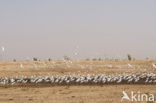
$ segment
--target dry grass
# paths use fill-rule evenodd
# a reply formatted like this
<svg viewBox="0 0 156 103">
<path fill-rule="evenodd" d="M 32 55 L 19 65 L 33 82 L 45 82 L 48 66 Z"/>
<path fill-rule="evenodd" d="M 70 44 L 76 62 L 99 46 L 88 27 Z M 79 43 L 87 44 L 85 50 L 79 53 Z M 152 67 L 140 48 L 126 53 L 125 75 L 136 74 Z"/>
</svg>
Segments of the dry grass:
<svg viewBox="0 0 156 103">
<path fill-rule="evenodd" d="M 69 86 L 71 87 L 64 86 L 46 87 L 39 87 L 41 88 L 35 87 L 22 87 L 0 88 L 1 89 L 0 94 L 0 103 L 120 103 L 121 98 L 122 96 L 122 92 L 123 90 L 129 93 L 132 91 L 138 92 L 139 91 L 142 93 L 151 93 L 156 94 L 156 90 L 155 85 L 106 85 L 104 86 Z M 125 100 L 123 103 L 128 103 L 130 102 Z M 145 103 L 147 102 L 143 102 L 141 103 Z"/>
<path fill-rule="evenodd" d="M 152 93 L 156 94 L 156 90 L 155 85 L 105 85 L 103 86 L 69 86 L 71 87 L 65 86 L 57 86 L 49 87 L 51 86 L 25 87 L 12 87 L 8 86 L 0 87 L 0 103 L 120 103 L 120 100 L 122 96 L 122 91 L 124 90 L 128 92 L 133 91 L 139 91 L 143 93 Z M 32 66 L 35 64 L 39 66 L 42 66 L 43 64 L 50 65 L 54 65 L 54 63 L 52 62 L 1 62 L 0 65 L 0 77 L 30 76 L 34 75 L 38 76 L 49 75 L 55 75 L 76 74 L 118 74 L 127 72 L 136 73 L 149 72 L 156 73 L 156 70 L 152 67 L 152 63 L 156 64 L 156 60 L 150 61 L 139 60 L 137 61 L 73 61 L 72 67 L 68 68 L 65 64 L 65 63 L 61 61 L 57 61 L 56 64 L 61 64 L 65 66 L 61 67 L 56 67 L 52 69 L 38 68 L 34 69 L 28 68 L 19 68 L 20 63 L 24 65 L 22 66 Z M 83 69 L 77 66 L 77 64 L 84 65 L 109 65 L 107 64 L 116 65 L 127 65 L 128 63 L 132 65 L 140 65 L 142 69 L 130 69 L 126 68 L 122 69 L 112 68 L 94 68 L 90 70 L 87 68 L 83 68 Z M 124 101 L 123 103 L 128 103 L 128 101 Z M 146 71 L 142 70 L 146 68 Z"/>
<path fill-rule="evenodd" d="M 73 62 L 71 67 L 69 69 L 67 66 L 64 62 L 60 61 L 58 61 L 54 64 L 52 63 L 54 62 L 1 62 L 0 65 L 0 76 L 3 77 L 24 76 L 30 76 L 34 75 L 38 76 L 43 75 L 57 75 L 74 74 L 110 74 L 118 74 L 127 72 L 136 73 L 149 72 L 156 73 L 156 70 L 152 68 L 152 63 L 156 63 L 156 61 L 149 61 L 139 60 L 137 61 L 77 61 L 79 62 L 73 61 Z M 130 69 L 126 68 L 122 69 L 112 68 L 95 68 L 91 69 L 91 70 L 87 68 L 83 68 L 83 69 L 77 66 L 78 64 L 83 65 L 89 65 L 93 66 L 102 65 L 110 65 L 110 64 L 114 66 L 121 65 L 127 65 L 128 63 L 132 65 L 137 65 L 141 66 L 141 69 Z M 32 66 L 35 64 L 39 66 L 43 66 L 45 63 L 47 66 L 50 65 L 63 64 L 61 65 L 63 66 L 56 66 L 55 68 L 49 69 L 42 68 L 38 69 L 24 68 L 19 68 L 20 64 L 23 64 L 24 67 L 31 66 Z M 146 71 L 143 70 L 146 69 Z"/>
</svg>

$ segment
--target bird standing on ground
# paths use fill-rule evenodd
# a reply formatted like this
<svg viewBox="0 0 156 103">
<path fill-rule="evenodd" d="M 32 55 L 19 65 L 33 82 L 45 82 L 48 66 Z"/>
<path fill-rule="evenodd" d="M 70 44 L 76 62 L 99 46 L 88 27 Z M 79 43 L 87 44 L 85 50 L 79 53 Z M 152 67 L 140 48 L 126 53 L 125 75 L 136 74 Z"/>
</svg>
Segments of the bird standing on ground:
<svg viewBox="0 0 156 103">
<path fill-rule="evenodd" d="M 156 66 L 153 62 L 152 66 L 155 68 L 156 68 Z"/>
</svg>

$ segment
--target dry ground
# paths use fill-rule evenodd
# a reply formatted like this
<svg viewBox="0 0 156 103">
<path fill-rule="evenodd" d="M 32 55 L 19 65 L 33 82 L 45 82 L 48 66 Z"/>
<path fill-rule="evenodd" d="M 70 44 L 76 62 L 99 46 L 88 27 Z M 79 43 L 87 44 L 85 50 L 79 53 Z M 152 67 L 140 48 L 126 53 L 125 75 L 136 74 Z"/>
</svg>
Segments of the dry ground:
<svg viewBox="0 0 156 103">
<path fill-rule="evenodd" d="M 152 66 L 152 63 L 155 63 L 156 65 L 156 60 L 150 61 L 140 60 L 136 60 L 138 61 L 73 61 L 72 66 L 68 68 L 65 62 L 60 61 L 56 61 L 56 63 L 55 64 L 52 62 L 0 62 L 0 77 L 7 77 L 24 76 L 30 76 L 34 75 L 38 76 L 45 75 L 59 75 L 76 74 L 118 74 L 128 72 L 132 73 L 136 73 L 149 72 L 156 73 L 156 68 L 155 70 Z M 129 64 L 139 66 L 141 66 L 141 69 L 132 69 L 124 68 L 120 69 L 114 68 L 96 68 L 96 67 L 92 69 L 84 68 L 83 69 L 77 66 L 78 65 L 89 65 L 93 66 L 102 65 L 111 65 L 115 66 L 120 65 L 126 65 Z M 30 66 L 33 67 L 34 65 L 34 64 L 38 66 L 42 66 L 46 64 L 47 66 L 51 65 L 50 66 L 60 64 L 63 66 L 55 66 L 57 67 L 48 69 L 43 68 L 37 69 L 39 68 L 33 69 L 28 67 Z M 21 64 L 25 67 L 21 69 L 20 66 L 20 64 Z M 146 68 L 146 72 L 145 70 Z"/>
<path fill-rule="evenodd" d="M 122 96 L 122 92 L 123 90 L 129 93 L 132 91 L 136 92 L 140 91 L 142 93 L 149 93 L 156 94 L 156 89 L 155 85 L 106 85 L 102 86 L 69 86 L 71 87 L 63 86 L 45 87 L 11 87 L 7 88 L 1 87 L 0 90 L 0 103 L 120 103 L 120 101 Z M 131 103 L 130 101 L 124 100 L 123 103 Z M 141 102 L 144 103 L 148 103 L 146 102 Z"/>
<path fill-rule="evenodd" d="M 0 87 L 0 103 L 120 103 L 120 100 L 122 96 L 122 91 L 124 90 L 128 92 L 132 91 L 136 92 L 139 91 L 143 93 L 152 93 L 156 94 L 156 85 L 105 85 L 103 86 L 69 86 L 71 87 L 63 86 L 57 86 L 49 87 L 51 86 L 25 87 L 7 87 L 9 86 Z M 59 66 L 52 69 L 38 68 L 34 69 L 26 68 L 19 68 L 20 64 L 23 64 L 24 67 L 28 66 L 32 66 L 35 64 L 39 66 L 41 66 L 45 64 L 48 65 L 54 65 L 54 63 L 52 62 L 0 62 L 0 77 L 30 76 L 34 75 L 38 76 L 49 75 L 56 75 L 77 74 L 118 74 L 127 72 L 136 73 L 149 72 L 156 73 L 156 68 L 155 70 L 152 66 L 152 62 L 156 64 L 156 60 L 150 61 L 139 60 L 137 61 L 73 61 L 73 66 L 69 68 L 66 67 L 65 63 L 61 61 L 57 61 L 56 64 L 60 64 L 64 65 L 63 67 L 59 67 Z M 128 63 L 132 65 L 140 65 L 142 69 L 130 69 L 126 68 L 122 69 L 112 68 L 92 68 L 94 69 L 83 68 L 83 69 L 78 67 L 77 64 L 84 65 L 110 65 L 108 64 L 115 65 L 127 65 Z M 128 101 L 126 101 L 122 103 L 128 103 Z M 146 71 L 143 70 L 146 69 Z"/>
</svg>

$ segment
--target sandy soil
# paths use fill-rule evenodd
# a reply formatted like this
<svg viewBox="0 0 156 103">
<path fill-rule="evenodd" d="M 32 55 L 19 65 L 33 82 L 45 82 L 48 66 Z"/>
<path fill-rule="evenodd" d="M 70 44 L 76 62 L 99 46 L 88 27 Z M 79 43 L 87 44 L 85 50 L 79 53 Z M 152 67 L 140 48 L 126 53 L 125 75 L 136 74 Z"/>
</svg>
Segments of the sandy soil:
<svg viewBox="0 0 156 103">
<path fill-rule="evenodd" d="M 71 87 L 63 86 L 45 87 L 11 87 L 7 88 L 1 87 L 0 90 L 0 103 L 120 103 L 121 98 L 122 96 L 122 92 L 123 90 L 129 93 L 132 91 L 136 92 L 140 91 L 142 93 L 151 93 L 156 94 L 156 90 L 155 85 L 107 85 L 103 86 L 69 86 Z M 123 103 L 130 103 L 129 101 L 125 100 L 124 99 Z M 148 102 L 144 102 L 142 103 L 146 103 Z"/>
<path fill-rule="evenodd" d="M 105 85 L 103 86 L 69 86 L 71 87 L 65 86 L 39 86 L 35 87 L 35 86 L 31 87 L 31 86 L 22 87 L 18 86 L 19 87 L 4 86 L 0 87 L 0 103 L 120 103 L 120 101 L 122 96 L 122 92 L 123 90 L 128 92 L 132 91 L 136 92 L 140 91 L 142 93 L 152 93 L 156 95 L 156 86 L 154 85 Z M 147 61 L 141 60 L 139 61 L 83 61 L 75 62 L 73 60 L 73 66 L 69 68 L 65 67 L 67 66 L 64 62 L 58 61 L 55 64 L 57 64 L 61 64 L 65 66 L 59 67 L 59 66 L 52 69 L 38 68 L 34 69 L 30 68 L 19 68 L 19 67 L 21 63 L 24 67 L 36 65 L 41 66 L 46 64 L 47 65 L 54 65 L 54 64 L 53 62 L 0 62 L 0 77 L 30 76 L 34 75 L 38 76 L 45 75 L 56 75 L 77 74 L 118 74 L 128 72 L 132 73 L 132 72 L 136 73 L 149 72 L 156 73 L 156 69 L 152 68 L 152 63 L 156 63 L 156 61 Z M 142 69 L 130 69 L 126 68 L 122 69 L 112 68 L 94 68 L 90 70 L 91 69 L 85 68 L 81 68 L 77 67 L 77 64 L 84 65 L 105 65 L 109 64 L 114 65 L 127 65 L 128 63 L 132 65 L 140 65 Z M 129 103 L 131 102 L 125 101 L 122 103 Z M 146 71 L 143 70 L 146 69 Z M 143 102 L 146 103 L 148 102 Z"/>
<path fill-rule="evenodd" d="M 137 61 L 77 61 L 79 62 L 73 61 L 73 62 L 71 67 L 67 67 L 67 65 L 65 62 L 59 61 L 54 61 L 56 62 L 55 64 L 52 62 L 0 62 L 0 77 L 7 77 L 24 76 L 30 76 L 34 75 L 38 76 L 45 75 L 60 75 L 77 74 L 118 74 L 122 73 L 121 74 L 126 72 L 135 73 L 149 72 L 156 73 L 156 71 L 153 67 L 152 69 L 152 63 L 155 63 L 156 65 L 156 61 L 149 61 L 139 60 Z M 129 64 L 134 65 L 141 66 L 141 69 L 134 69 L 124 68 L 120 69 L 114 68 L 98 68 L 95 66 L 100 65 L 108 65 L 119 66 L 126 65 Z M 61 64 L 61 66 L 56 66 L 53 68 L 33 68 L 33 69 L 28 67 L 32 67 L 35 65 L 40 66 L 44 66 L 46 63 L 46 66 L 49 66 Z M 82 69 L 77 65 L 90 65 L 94 67 L 91 69 L 86 68 L 86 67 Z M 21 63 L 24 67 L 25 68 L 20 68 Z M 69 65 L 71 65 L 70 63 Z M 146 72 L 145 70 L 146 68 Z"/>
</svg>

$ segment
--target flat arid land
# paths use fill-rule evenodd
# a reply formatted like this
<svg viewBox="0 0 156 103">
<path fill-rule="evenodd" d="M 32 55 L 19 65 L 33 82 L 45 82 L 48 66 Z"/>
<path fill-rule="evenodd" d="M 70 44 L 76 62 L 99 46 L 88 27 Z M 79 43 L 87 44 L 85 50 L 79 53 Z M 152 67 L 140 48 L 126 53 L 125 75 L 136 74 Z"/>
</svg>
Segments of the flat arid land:
<svg viewBox="0 0 156 103">
<path fill-rule="evenodd" d="M 129 93 L 132 91 L 136 92 L 140 91 L 142 93 L 152 93 L 156 95 L 156 86 L 154 85 L 106 85 L 102 86 L 63 86 L 45 87 L 4 87 L 6 88 L 2 87 L 0 89 L 0 103 L 120 103 L 121 99 L 123 94 L 122 93 L 123 90 Z M 137 102 L 130 102 L 126 100 L 125 100 L 121 103 L 139 103 Z M 140 102 L 143 103 L 149 103 L 147 102 Z M 153 102 L 148 102 L 151 103 Z"/>
<path fill-rule="evenodd" d="M 14 85 L 8 84 L 6 85 L 1 85 L 0 88 L 0 103 L 121 103 L 121 97 L 122 99 L 123 93 L 121 92 L 126 91 L 129 95 L 131 91 L 149 94 L 150 93 L 156 95 L 156 85 L 154 84 L 116 84 L 92 85 L 53 85 L 47 84 L 37 85 Z M 0 77 L 3 78 L 7 77 L 9 78 L 16 77 L 20 77 L 27 76 L 25 77 L 38 76 L 49 76 L 54 75 L 58 76 L 67 75 L 89 75 L 87 74 L 94 75 L 103 74 L 107 75 L 129 73 L 141 74 L 144 73 L 156 73 L 156 68 L 154 68 L 153 64 L 156 64 L 155 60 L 148 61 L 142 60 L 139 60 L 135 61 L 62 61 L 30 62 L 1 62 L 0 65 Z M 134 103 L 136 102 L 131 102 L 125 99 L 122 103 Z M 140 102 L 143 103 L 155 103 L 153 102 Z"/>
<path fill-rule="evenodd" d="M 38 61 L 40 62 L 30 62 L 32 61 L 26 62 L 0 62 L 0 77 L 5 77 L 26 76 L 31 76 L 36 75 L 34 76 L 53 75 L 59 75 L 78 74 L 113 74 L 132 73 L 141 73 L 145 72 L 150 73 L 156 73 L 156 68 L 154 68 L 152 64 L 156 64 L 156 60 L 147 61 L 143 60 L 138 60 L 136 61 L 53 61 L 47 62 L 49 61 L 44 62 Z"/>
</svg>

